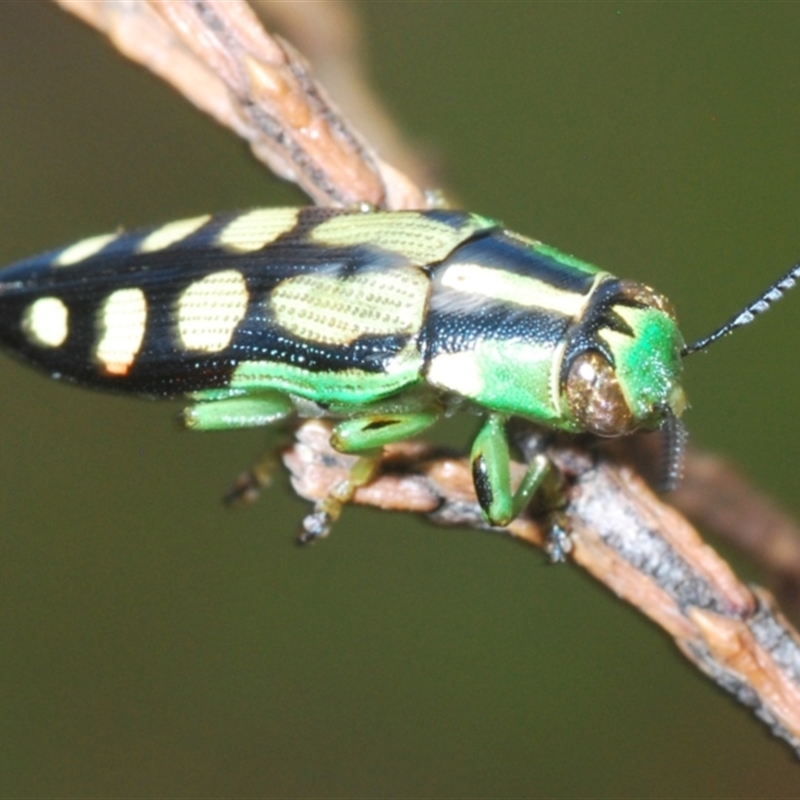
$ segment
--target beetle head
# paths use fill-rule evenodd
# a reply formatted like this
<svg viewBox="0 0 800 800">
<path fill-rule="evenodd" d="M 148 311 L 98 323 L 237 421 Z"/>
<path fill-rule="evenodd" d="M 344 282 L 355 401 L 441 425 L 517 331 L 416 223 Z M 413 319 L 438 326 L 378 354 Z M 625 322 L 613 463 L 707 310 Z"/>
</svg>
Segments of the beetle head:
<svg viewBox="0 0 800 800">
<path fill-rule="evenodd" d="M 680 417 L 687 404 L 679 379 L 683 341 L 672 309 L 667 299 L 644 285 L 629 281 L 610 280 L 598 287 L 585 313 L 570 331 L 561 372 L 562 397 L 569 414 L 580 430 L 602 436 L 624 435 L 640 428 L 654 429 Z"/>
</svg>

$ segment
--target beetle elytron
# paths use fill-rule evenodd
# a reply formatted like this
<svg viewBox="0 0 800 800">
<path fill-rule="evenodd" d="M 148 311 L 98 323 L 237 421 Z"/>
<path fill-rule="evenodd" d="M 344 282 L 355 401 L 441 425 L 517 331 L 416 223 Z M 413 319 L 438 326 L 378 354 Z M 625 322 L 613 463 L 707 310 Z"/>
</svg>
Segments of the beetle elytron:
<svg viewBox="0 0 800 800">
<path fill-rule="evenodd" d="M 616 437 L 640 429 L 677 430 L 686 402 L 680 383 L 681 358 L 750 320 L 795 283 L 797 266 L 730 322 L 690 348 L 685 347 L 669 301 L 643 284 L 618 279 L 591 265 L 512 232 L 486 217 L 456 211 L 360 212 L 313 208 L 278 208 L 193 218 L 151 229 L 96 237 L 17 263 L 0 272 L 0 343 L 14 354 L 58 377 L 78 384 L 156 398 L 188 397 L 193 404 L 183 413 L 186 426 L 199 431 L 269 425 L 292 415 L 334 418 L 332 445 L 342 452 L 365 454 L 349 482 L 319 511 L 321 534 L 357 485 L 368 481 L 382 446 L 420 433 L 461 402 L 486 413 L 470 454 L 477 497 L 489 523 L 508 525 L 532 496 L 550 468 L 544 455 L 535 457 L 516 492 L 511 489 L 505 421 L 516 415 L 556 430 Z"/>
</svg>

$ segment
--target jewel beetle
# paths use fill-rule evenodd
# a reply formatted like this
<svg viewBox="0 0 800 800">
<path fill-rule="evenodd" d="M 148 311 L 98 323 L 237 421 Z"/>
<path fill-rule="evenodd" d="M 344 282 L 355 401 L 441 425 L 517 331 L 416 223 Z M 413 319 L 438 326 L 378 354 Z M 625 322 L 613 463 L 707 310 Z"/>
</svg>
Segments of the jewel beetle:
<svg viewBox="0 0 800 800">
<path fill-rule="evenodd" d="M 0 346 L 58 379 L 85 386 L 153 398 L 185 397 L 191 402 L 181 417 L 188 428 L 201 431 L 265 426 L 293 417 L 328 417 L 335 421 L 330 441 L 339 452 L 363 454 L 345 487 L 320 510 L 317 534 L 323 534 L 356 487 L 370 480 L 383 446 L 419 434 L 461 405 L 478 411 L 484 417 L 470 454 L 476 494 L 488 523 L 507 526 L 532 497 L 551 468 L 545 455 L 534 456 L 521 483 L 512 491 L 505 421 L 518 416 L 557 431 L 619 437 L 640 429 L 663 429 L 672 450 L 665 483 L 677 479 L 685 398 L 680 379 L 682 359 L 749 321 L 792 287 L 800 272 L 798 264 L 720 329 L 686 347 L 669 300 L 643 284 L 620 278 L 476 214 L 446 210 L 382 212 L 373 209 L 273 208 L 195 217 L 147 229 L 102 235 L 19 262 L 0 271 Z"/>
</svg>

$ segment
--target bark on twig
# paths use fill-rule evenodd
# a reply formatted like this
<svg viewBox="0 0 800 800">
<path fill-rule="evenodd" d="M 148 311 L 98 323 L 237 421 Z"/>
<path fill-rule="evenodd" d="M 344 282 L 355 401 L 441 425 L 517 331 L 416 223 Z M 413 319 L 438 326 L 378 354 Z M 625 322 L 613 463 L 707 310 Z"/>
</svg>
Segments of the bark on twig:
<svg viewBox="0 0 800 800">
<path fill-rule="evenodd" d="M 571 548 L 569 557 L 628 603 L 633 604 L 670 635 L 687 658 L 717 683 L 750 708 L 800 754 L 800 639 L 765 590 L 744 585 L 678 512 L 655 496 L 637 472 L 623 460 L 578 442 L 559 439 L 547 444 L 548 453 L 564 474 Z M 364 201 L 390 209 L 424 207 L 425 194 L 399 171 L 385 163 L 330 102 L 296 49 L 264 30 L 248 6 L 242 0 L 54 0 L 103 32 L 123 54 L 154 71 L 195 104 L 249 142 L 255 154 L 280 176 L 296 182 L 317 204 L 342 206 Z M 783 577 L 785 586 L 800 586 L 800 545 L 796 526 L 719 461 L 696 455 L 689 459 L 685 484 L 675 497 L 676 504 L 720 533 L 729 535 Z M 486 529 L 475 499 L 468 462 L 419 443 L 408 442 L 386 448 L 382 474 L 355 494 L 354 502 L 422 514 L 434 523 Z M 309 500 L 318 500 L 346 475 L 353 459 L 329 448 L 329 428 L 318 420 L 302 424 L 284 456 L 296 492 Z M 538 547 L 547 547 L 550 533 L 531 516 L 522 516 L 499 533 Z M 539 434 L 529 434 L 521 441 L 522 451 L 542 445 Z"/>
<path fill-rule="evenodd" d="M 256 156 L 281 177 L 296 182 L 318 205 L 345 206 L 365 201 L 383 209 L 424 208 L 424 194 L 398 170 L 385 163 L 342 116 L 310 73 L 307 62 L 290 44 L 266 32 L 246 2 L 218 0 L 54 0 L 66 9 L 104 33 L 118 50 L 171 84 L 187 99 L 248 142 Z"/>
<path fill-rule="evenodd" d="M 566 514 L 571 543 L 570 558 L 625 601 L 633 605 L 668 633 L 691 662 L 753 711 L 800 754 L 800 638 L 764 589 L 743 585 L 730 568 L 675 509 L 662 502 L 630 467 L 621 465 L 579 446 L 559 440 L 546 450 L 568 479 Z M 468 458 L 454 458 L 417 442 L 387 447 L 383 473 L 369 485 L 357 490 L 354 502 L 390 510 L 414 511 L 439 524 L 487 529 L 474 494 Z M 322 420 L 303 423 L 284 456 L 296 492 L 312 502 L 325 497 L 331 488 L 346 477 L 355 457 L 339 454 L 329 445 L 329 428 Z M 506 529 L 490 529 L 540 548 L 548 546 L 548 531 L 535 519 L 523 514 Z M 515 468 L 519 475 L 525 470 L 520 463 Z"/>
<path fill-rule="evenodd" d="M 360 22 L 348 0 L 304 0 L 300 2 L 275 2 L 271 0 L 253 0 L 253 8 L 266 23 L 274 27 L 312 62 L 315 74 L 348 118 L 354 122 L 374 148 L 421 187 L 439 187 L 441 183 L 428 160 L 403 139 L 379 98 L 370 89 L 368 75 L 364 65 Z"/>
<path fill-rule="evenodd" d="M 687 462 L 685 480 L 669 500 L 703 528 L 722 537 L 762 567 L 771 578 L 771 584 L 784 607 L 796 620 L 800 615 L 800 530 L 796 522 L 777 506 L 773 500 L 750 484 L 738 470 L 717 456 L 693 450 Z"/>
</svg>

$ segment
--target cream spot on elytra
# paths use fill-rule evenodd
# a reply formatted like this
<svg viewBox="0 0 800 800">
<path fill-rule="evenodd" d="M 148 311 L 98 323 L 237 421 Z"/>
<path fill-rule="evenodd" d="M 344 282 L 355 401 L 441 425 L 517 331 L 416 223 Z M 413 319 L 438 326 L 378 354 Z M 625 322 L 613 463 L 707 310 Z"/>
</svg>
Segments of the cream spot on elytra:
<svg viewBox="0 0 800 800">
<path fill-rule="evenodd" d="M 55 297 L 43 297 L 38 299 L 27 308 L 23 316 L 22 325 L 23 331 L 30 342 L 36 345 L 48 347 L 59 347 L 65 340 L 68 333 L 68 310 L 65 304 L 59 299 Z"/>
<path fill-rule="evenodd" d="M 275 321 L 296 337 L 321 344 L 334 345 L 347 344 L 362 336 L 379 335 L 414 335 L 421 329 L 429 287 L 429 280 L 422 271 L 414 267 L 398 268 L 392 270 L 364 272 L 347 278 L 322 274 L 306 274 L 285 280 L 274 289 L 269 298 L 269 307 Z"/>
<path fill-rule="evenodd" d="M 144 294 L 139 288 L 128 288 L 116 291 L 109 296 L 100 308 L 98 319 L 99 340 L 96 348 L 95 355 L 103 370 L 109 375 L 123 376 L 128 373 L 141 347 L 145 332 L 147 317 L 147 302 Z"/>
<path fill-rule="evenodd" d="M 116 233 L 95 236 L 84 239 L 62 250 L 54 260 L 51 266 L 58 267 L 70 266 L 80 262 L 98 253 L 108 244 L 118 237 Z"/>
<path fill-rule="evenodd" d="M 210 353 L 218 352 L 226 348 L 232 339 L 237 326 L 245 316 L 249 299 L 249 295 L 244 277 L 238 270 L 224 270 L 212 274 L 191 284 L 179 298 L 177 308 L 178 333 L 181 345 L 186 349 Z"/>
<path fill-rule="evenodd" d="M 211 215 L 204 215 L 195 218 L 176 221 L 164 225 L 152 231 L 137 247 L 139 253 L 148 253 L 164 249 L 188 237 L 209 221 Z"/>
<path fill-rule="evenodd" d="M 221 247 L 236 252 L 250 252 L 260 249 L 294 228 L 297 223 L 299 208 L 273 208 L 271 209 L 258 209 L 241 214 L 221 230 L 217 238 L 217 244 Z"/>
</svg>

